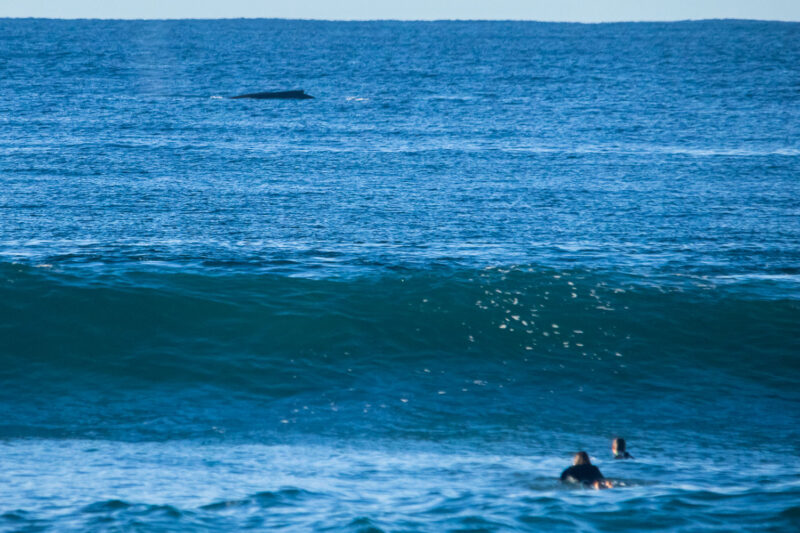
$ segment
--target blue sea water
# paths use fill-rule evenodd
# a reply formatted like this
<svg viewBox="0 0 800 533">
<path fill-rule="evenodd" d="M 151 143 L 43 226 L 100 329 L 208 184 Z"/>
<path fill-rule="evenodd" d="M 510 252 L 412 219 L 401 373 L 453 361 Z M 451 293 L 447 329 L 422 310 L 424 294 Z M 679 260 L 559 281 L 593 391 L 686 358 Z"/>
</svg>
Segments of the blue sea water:
<svg viewBox="0 0 800 533">
<path fill-rule="evenodd" d="M 738 21 L 582 25 L 521 22 L 327 22 L 262 20 L 186 21 L 64 21 L 4 19 L 0 32 L 0 531 L 665 531 L 798 530 L 800 514 L 800 23 Z M 617 488 L 600 492 L 562 487 L 557 478 L 577 450 L 585 450 Z M 306 101 L 230 100 L 238 93 L 301 88 L 316 98 Z M 612 461 L 609 441 L 625 436 L 635 461 Z"/>
</svg>

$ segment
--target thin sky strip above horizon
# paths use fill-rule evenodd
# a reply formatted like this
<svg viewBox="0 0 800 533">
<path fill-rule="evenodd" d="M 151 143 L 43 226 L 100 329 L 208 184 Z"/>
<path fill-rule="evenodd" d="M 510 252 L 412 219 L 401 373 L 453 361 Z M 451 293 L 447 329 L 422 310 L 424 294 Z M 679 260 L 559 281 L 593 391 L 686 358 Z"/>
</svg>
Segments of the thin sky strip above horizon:
<svg viewBox="0 0 800 533">
<path fill-rule="evenodd" d="M 564 0 L 560 1 L 512 0 L 405 0 L 398 2 L 359 0 L 307 0 L 301 3 L 271 0 L 120 0 L 111 2 L 106 0 L 0 0 L 0 17 L 135 19 L 228 18 L 273 18 L 347 20 L 374 20 L 379 19 L 412 20 L 468 19 L 491 20 L 523 20 L 579 22 L 658 21 L 724 18 L 795 21 L 800 21 L 800 0 L 674 0 L 670 1 L 624 0 Z"/>
</svg>

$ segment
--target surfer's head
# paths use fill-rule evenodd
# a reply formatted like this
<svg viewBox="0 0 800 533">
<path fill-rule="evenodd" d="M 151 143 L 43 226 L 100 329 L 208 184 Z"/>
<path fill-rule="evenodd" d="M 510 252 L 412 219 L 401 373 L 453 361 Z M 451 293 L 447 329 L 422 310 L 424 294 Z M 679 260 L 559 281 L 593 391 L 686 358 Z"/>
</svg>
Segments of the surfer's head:
<svg viewBox="0 0 800 533">
<path fill-rule="evenodd" d="M 615 438 L 612 442 L 612 452 L 615 456 L 620 455 L 624 455 L 626 452 L 626 441 L 622 438 Z"/>
<path fill-rule="evenodd" d="M 588 455 L 584 450 L 575 454 L 573 458 L 573 465 L 577 466 L 580 465 L 590 465 L 591 463 Z"/>
</svg>

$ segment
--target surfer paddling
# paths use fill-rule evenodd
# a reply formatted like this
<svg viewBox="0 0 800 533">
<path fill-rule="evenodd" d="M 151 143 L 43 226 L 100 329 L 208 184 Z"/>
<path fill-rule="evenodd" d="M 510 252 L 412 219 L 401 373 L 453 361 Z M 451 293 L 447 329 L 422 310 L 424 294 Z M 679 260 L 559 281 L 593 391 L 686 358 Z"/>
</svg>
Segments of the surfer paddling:
<svg viewBox="0 0 800 533">
<path fill-rule="evenodd" d="M 588 455 L 584 450 L 575 454 L 573 461 L 573 465 L 565 470 L 561 475 L 561 482 L 580 484 L 587 488 L 590 487 L 597 489 L 610 488 L 613 486 L 610 481 L 606 480 L 598 468 L 591 463 Z"/>
<path fill-rule="evenodd" d="M 614 456 L 614 459 L 634 459 L 626 450 L 626 441 L 622 438 L 615 438 L 612 442 L 612 452 Z"/>
</svg>

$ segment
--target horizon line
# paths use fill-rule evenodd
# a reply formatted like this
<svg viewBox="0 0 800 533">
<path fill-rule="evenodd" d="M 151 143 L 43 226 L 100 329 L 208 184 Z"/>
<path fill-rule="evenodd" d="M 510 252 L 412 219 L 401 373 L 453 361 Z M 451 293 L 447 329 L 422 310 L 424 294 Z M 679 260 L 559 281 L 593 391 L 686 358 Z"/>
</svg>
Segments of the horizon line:
<svg viewBox="0 0 800 533">
<path fill-rule="evenodd" d="M 587 24 L 655 23 L 701 22 L 718 21 L 761 22 L 800 23 L 800 20 L 744 18 L 730 17 L 707 18 L 657 19 L 641 19 L 631 20 L 627 19 L 590 21 L 566 20 L 519 19 L 507 18 L 490 19 L 470 18 L 420 18 L 416 19 L 380 18 L 325 19 L 321 18 L 254 17 L 171 17 L 149 18 L 89 17 L 39 17 L 35 16 L 23 17 L 8 17 L 0 16 L 0 20 L 86 21 L 220 21 L 243 20 L 295 21 L 314 22 L 523 22 L 565 24 Z"/>
</svg>

